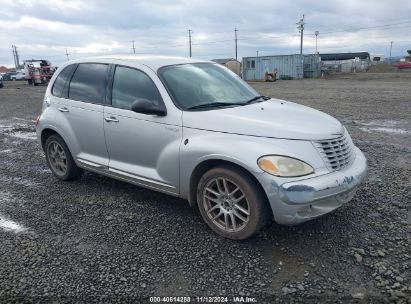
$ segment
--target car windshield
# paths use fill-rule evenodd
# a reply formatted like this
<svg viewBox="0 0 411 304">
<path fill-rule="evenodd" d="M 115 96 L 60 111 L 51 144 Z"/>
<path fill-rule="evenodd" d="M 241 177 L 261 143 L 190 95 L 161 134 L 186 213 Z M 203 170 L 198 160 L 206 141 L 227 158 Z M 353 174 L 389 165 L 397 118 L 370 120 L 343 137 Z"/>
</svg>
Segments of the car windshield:
<svg viewBox="0 0 411 304">
<path fill-rule="evenodd" d="M 196 64 L 183 64 L 164 67 L 159 70 L 160 77 L 177 105 L 184 110 L 230 106 L 246 104 L 258 99 L 259 94 L 247 84 L 238 76 L 217 64 L 209 63 L 198 63 Z"/>
</svg>

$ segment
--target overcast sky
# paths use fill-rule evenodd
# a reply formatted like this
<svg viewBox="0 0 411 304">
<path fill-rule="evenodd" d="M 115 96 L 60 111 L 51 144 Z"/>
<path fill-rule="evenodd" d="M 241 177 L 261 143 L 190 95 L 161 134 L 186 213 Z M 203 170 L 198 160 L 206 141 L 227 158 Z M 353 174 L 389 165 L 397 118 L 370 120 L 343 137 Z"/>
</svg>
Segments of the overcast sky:
<svg viewBox="0 0 411 304">
<path fill-rule="evenodd" d="M 235 1 L 223 0 L 87 0 L 0 0 L 0 65 L 14 66 L 11 44 L 17 45 L 21 60 L 32 58 L 50 60 L 57 65 L 67 60 L 65 53 L 67 48 L 70 59 L 103 54 L 132 54 L 132 40 L 135 40 L 135 53 L 188 56 L 188 29 L 192 29 L 193 57 L 208 59 L 235 57 L 234 38 L 234 28 L 238 28 L 238 57 L 255 56 L 258 49 L 260 55 L 291 54 L 299 53 L 300 39 L 296 24 L 305 13 L 304 53 L 315 53 L 315 31 L 319 30 L 318 47 L 320 53 L 358 51 L 389 55 L 391 41 L 393 41 L 392 56 L 403 56 L 411 46 L 411 1 L 365 0 L 336 0 L 320 1 L 296 0 L 292 1 L 276 0 L 239 0 Z"/>
</svg>

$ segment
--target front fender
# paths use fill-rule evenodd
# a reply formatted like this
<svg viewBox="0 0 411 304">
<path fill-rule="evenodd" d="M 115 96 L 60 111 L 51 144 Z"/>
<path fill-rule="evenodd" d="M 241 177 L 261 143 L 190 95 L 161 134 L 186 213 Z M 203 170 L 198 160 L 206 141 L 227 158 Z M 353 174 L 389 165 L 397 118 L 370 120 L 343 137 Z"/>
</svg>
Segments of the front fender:
<svg viewBox="0 0 411 304">
<path fill-rule="evenodd" d="M 189 198 L 191 176 L 198 165 L 208 160 L 220 160 L 233 163 L 243 168 L 258 179 L 258 175 L 263 172 L 258 166 L 257 161 L 261 156 L 273 154 L 280 155 L 285 155 L 306 161 L 317 171 L 327 171 L 324 163 L 320 156 L 310 141 L 296 140 L 277 139 L 216 132 L 187 128 L 183 128 L 183 143 L 180 150 L 180 193 L 182 198 Z M 278 185 L 294 180 L 289 178 L 273 177 Z"/>
</svg>

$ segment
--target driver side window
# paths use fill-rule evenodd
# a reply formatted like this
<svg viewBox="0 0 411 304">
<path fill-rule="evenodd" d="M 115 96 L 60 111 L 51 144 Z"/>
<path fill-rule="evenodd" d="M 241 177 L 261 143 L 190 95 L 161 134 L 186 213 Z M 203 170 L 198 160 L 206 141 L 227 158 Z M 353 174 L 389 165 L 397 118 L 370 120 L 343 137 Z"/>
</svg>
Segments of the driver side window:
<svg viewBox="0 0 411 304">
<path fill-rule="evenodd" d="M 112 90 L 112 106 L 118 108 L 130 110 L 135 100 L 140 99 L 146 99 L 156 104 L 160 104 L 160 95 L 156 86 L 149 76 L 143 72 L 135 69 L 119 66 L 117 66 L 115 71 Z"/>
</svg>

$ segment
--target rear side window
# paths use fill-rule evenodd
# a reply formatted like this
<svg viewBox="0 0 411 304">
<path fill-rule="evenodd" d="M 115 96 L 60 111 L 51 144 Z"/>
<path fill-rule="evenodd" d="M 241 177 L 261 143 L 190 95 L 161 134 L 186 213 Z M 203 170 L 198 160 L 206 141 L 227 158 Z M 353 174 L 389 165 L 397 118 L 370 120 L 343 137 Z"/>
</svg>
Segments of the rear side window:
<svg viewBox="0 0 411 304">
<path fill-rule="evenodd" d="M 135 69 L 118 66 L 115 71 L 112 90 L 112 106 L 115 107 L 125 109 L 130 109 L 134 101 L 138 99 L 146 99 L 156 104 L 159 104 L 161 99 L 158 89 L 150 77 L 143 72 Z"/>
<path fill-rule="evenodd" d="M 103 103 L 105 98 L 106 77 L 108 70 L 108 64 L 84 63 L 86 64 L 79 64 L 71 80 L 69 90 L 69 98 L 76 100 L 94 103 Z"/>
<path fill-rule="evenodd" d="M 63 92 L 64 88 L 69 76 L 70 76 L 74 65 L 70 65 L 66 67 L 59 73 L 59 74 L 54 82 L 52 89 L 52 95 L 56 96 L 57 97 L 62 97 Z"/>
</svg>

